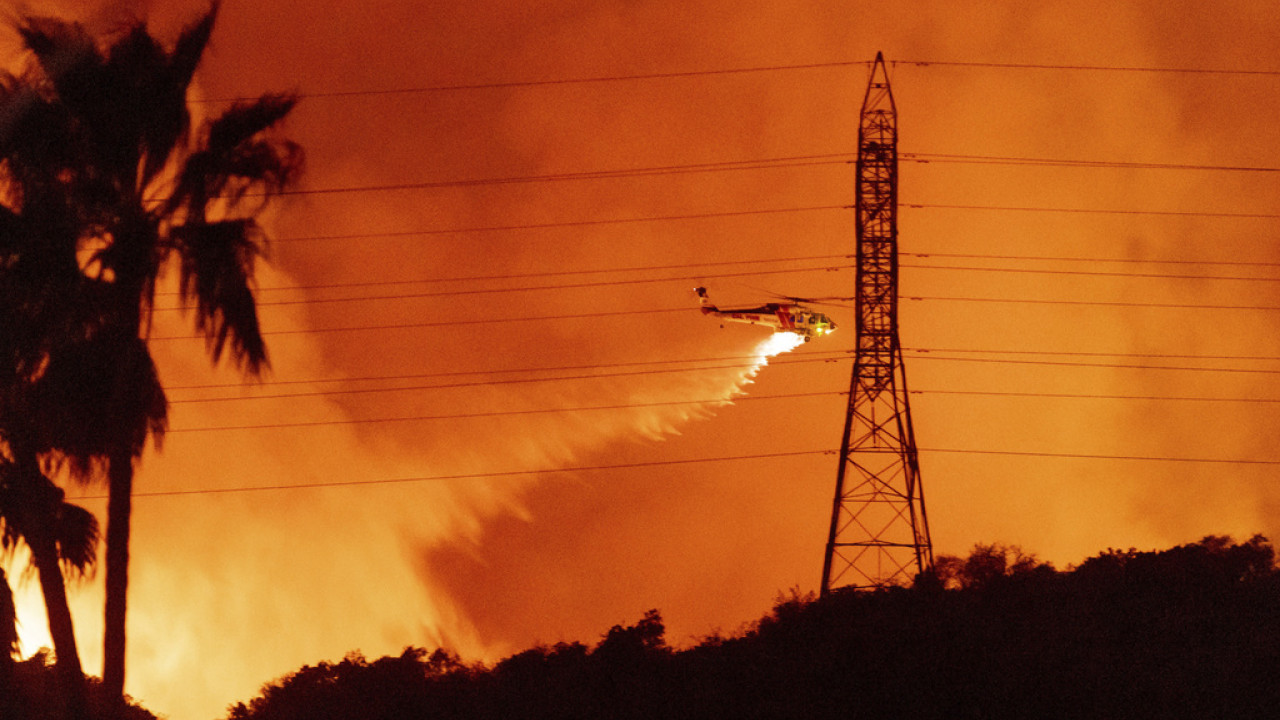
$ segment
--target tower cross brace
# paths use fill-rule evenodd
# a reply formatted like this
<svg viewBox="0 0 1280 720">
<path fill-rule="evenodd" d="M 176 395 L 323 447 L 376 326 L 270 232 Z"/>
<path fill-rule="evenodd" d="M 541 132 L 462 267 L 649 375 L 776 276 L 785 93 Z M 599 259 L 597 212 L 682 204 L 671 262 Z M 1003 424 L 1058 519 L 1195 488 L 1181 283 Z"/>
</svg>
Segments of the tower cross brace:
<svg viewBox="0 0 1280 720">
<path fill-rule="evenodd" d="M 838 586 L 871 589 L 910 582 L 916 574 L 932 566 L 932 551 L 899 336 L 897 224 L 898 179 L 896 110 L 882 55 L 877 53 L 861 111 L 858 144 L 856 200 L 857 227 L 856 316 L 856 348 L 821 586 L 822 596 Z"/>
</svg>

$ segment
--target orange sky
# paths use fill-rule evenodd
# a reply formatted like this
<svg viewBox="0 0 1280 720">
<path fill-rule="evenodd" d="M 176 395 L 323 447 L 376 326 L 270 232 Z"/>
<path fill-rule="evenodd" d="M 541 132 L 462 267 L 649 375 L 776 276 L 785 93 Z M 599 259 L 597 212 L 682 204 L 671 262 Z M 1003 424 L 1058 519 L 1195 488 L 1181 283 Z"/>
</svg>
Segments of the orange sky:
<svg viewBox="0 0 1280 720">
<path fill-rule="evenodd" d="M 659 607 L 677 644 L 757 618 L 781 591 L 817 589 L 837 459 L 827 455 L 539 475 L 489 475 L 531 469 L 644 463 L 838 448 L 844 401 L 836 394 L 782 400 L 766 396 L 846 390 L 850 362 L 811 362 L 854 347 L 852 311 L 826 308 L 843 330 L 766 366 L 734 406 L 654 404 L 727 398 L 740 384 L 741 368 L 524 383 L 529 373 L 181 390 L 237 380 L 231 370 L 210 371 L 188 329 L 163 313 L 153 346 L 174 404 L 164 451 L 144 459 L 139 493 L 465 475 L 469 478 L 373 486 L 150 497 L 136 499 L 128 691 L 175 720 L 213 717 L 272 677 L 358 648 L 370 656 L 446 642 L 469 658 L 494 658 L 537 642 L 586 641 Z M 1276 70 L 1279 21 L 1270 3 L 1130 2 L 982 3 L 982 10 L 941 2 L 336 3 L 227 1 L 198 82 L 206 99 L 294 89 L 306 96 L 285 128 L 309 153 L 304 189 L 322 190 L 853 153 L 867 65 L 637 80 L 347 96 L 331 93 L 869 60 L 884 51 L 900 113 L 901 152 L 1234 166 L 1280 167 L 1280 91 L 1273 76 L 1007 69 L 907 64 L 928 61 Z M 276 242 L 260 286 L 313 288 L 261 293 L 264 302 L 675 277 L 679 280 L 583 288 L 263 306 L 275 381 L 387 377 L 748 356 L 765 332 L 701 317 L 690 287 L 701 282 L 725 303 L 767 301 L 757 286 L 804 297 L 852 294 L 851 269 L 726 278 L 725 273 L 848 264 L 847 260 L 347 288 L 316 286 L 852 254 L 852 213 L 830 208 L 853 203 L 853 167 L 838 162 L 793 167 L 291 196 L 270 223 Z M 976 542 L 1013 542 L 1063 567 L 1108 547 L 1163 547 L 1213 533 L 1276 533 L 1272 466 L 1101 460 L 937 452 L 941 449 L 1200 458 L 1274 459 L 1277 404 L 1053 398 L 1051 394 L 1280 399 L 1275 362 L 1234 359 L 1276 356 L 1277 312 L 988 301 L 903 300 L 900 320 L 907 357 L 915 425 L 936 552 L 963 553 Z M 935 205 L 1275 213 L 1275 173 L 902 162 L 902 289 L 904 296 L 1189 305 L 1280 305 L 1277 283 L 944 270 L 939 265 L 1158 274 L 1278 277 L 1273 266 L 1108 263 L 1100 259 L 1277 262 L 1273 219 L 944 209 Z M 76 594 L 77 627 L 88 668 L 100 665 L 100 583 L 87 583 Z M 463 385 L 459 388 L 198 403 L 183 400 L 397 386 Z M 134 4 L 167 37 L 202 6 L 177 2 Z M 942 349 L 1225 356 L 1222 360 L 983 353 L 964 363 Z M 195 428 L 510 412 L 486 417 L 187 432 Z M 1197 372 L 1024 363 L 1028 361 L 1253 369 L 1269 372 Z M 1094 258 L 1088 263 L 945 257 L 941 254 Z M 123 11 L 107 4 L 85 16 L 97 28 L 118 26 Z M 771 210 L 787 212 L 624 223 L 589 222 Z M 27 642 L 39 645 L 37 606 L 25 588 Z M 630 312 L 593 318 L 502 322 L 504 318 Z M 521 229 L 389 236 L 380 233 L 525 226 Z M 632 407 L 563 413 L 523 412 L 585 406 Z M 938 391 L 1034 393 L 1031 397 L 943 394 Z"/>
</svg>

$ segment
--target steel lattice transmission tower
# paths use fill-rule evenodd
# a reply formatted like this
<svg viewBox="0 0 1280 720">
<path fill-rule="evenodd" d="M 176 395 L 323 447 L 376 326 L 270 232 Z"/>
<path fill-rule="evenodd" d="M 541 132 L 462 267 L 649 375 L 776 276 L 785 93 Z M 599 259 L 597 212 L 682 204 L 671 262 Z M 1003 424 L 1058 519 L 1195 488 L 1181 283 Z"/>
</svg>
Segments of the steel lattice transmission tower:
<svg viewBox="0 0 1280 720">
<path fill-rule="evenodd" d="M 821 587 L 823 596 L 836 586 L 875 588 L 911 581 L 915 574 L 932 566 L 932 551 L 913 431 L 899 335 L 898 310 L 897 200 L 898 182 L 896 110 L 882 55 L 877 55 L 861 111 L 857 166 L 856 211 L 857 215 L 856 350 Z"/>
</svg>

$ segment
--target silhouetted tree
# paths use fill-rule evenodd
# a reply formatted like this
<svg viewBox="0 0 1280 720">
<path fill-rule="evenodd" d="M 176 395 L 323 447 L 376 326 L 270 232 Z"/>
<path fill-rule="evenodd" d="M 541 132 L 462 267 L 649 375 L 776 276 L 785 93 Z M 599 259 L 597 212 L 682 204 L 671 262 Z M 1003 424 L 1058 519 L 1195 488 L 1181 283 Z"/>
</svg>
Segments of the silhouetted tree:
<svg viewBox="0 0 1280 720">
<path fill-rule="evenodd" d="M 370 662 L 362 658 L 307 669 L 264 687 L 260 696 L 233 709 L 232 720 L 378 720 L 395 717 L 470 719 L 668 718 L 681 720 L 806 718 L 1003 719 L 1272 717 L 1280 700 L 1273 669 L 1280 665 L 1280 580 L 1269 543 L 1260 536 L 1243 543 L 1214 537 L 1159 552 L 1104 553 L 1099 561 L 1119 572 L 1094 573 L 1095 558 L 1062 573 L 1009 545 L 980 545 L 955 565 L 968 573 L 945 588 L 935 578 L 911 588 L 834 592 L 820 599 L 796 592 L 780 597 L 770 614 L 733 637 L 714 636 L 686 651 L 667 647 L 661 616 L 653 610 L 633 626 L 613 626 L 591 651 L 581 644 L 536 647 L 502 660 L 491 670 L 446 664 L 431 672 L 425 659 L 452 656 L 418 650 Z"/>
<path fill-rule="evenodd" d="M 165 430 L 165 402 L 146 343 L 158 275 L 171 260 L 177 265 L 181 300 L 193 306 L 196 328 L 206 336 L 209 354 L 216 363 L 226 351 L 250 374 L 257 374 L 267 360 L 249 281 L 262 238 L 255 216 L 294 179 L 302 158 L 297 146 L 265 136 L 293 107 L 294 98 L 275 95 L 233 105 L 193 134 L 185 94 L 213 29 L 217 4 L 181 34 L 171 51 L 161 46 L 140 23 L 104 46 L 78 25 L 48 18 L 27 17 L 19 24 L 20 35 L 35 61 L 26 76 L 9 80 L 0 99 L 0 161 L 6 165 L 7 190 L 0 232 L 21 237 L 21 251 L 53 274 L 31 276 L 42 287 L 67 291 L 78 307 L 92 307 L 98 316 L 74 344 L 78 352 L 62 354 L 47 364 L 46 387 L 52 427 L 80 429 L 47 437 L 45 447 L 74 459 L 105 456 L 109 487 L 104 655 L 104 681 L 108 694 L 119 696 L 123 690 L 129 530 L 133 465 L 149 437 Z"/>
<path fill-rule="evenodd" d="M 66 716 L 62 709 L 65 694 L 59 674 L 46 649 L 42 649 L 30 657 L 15 664 L 12 703 L 12 712 L 0 716 L 5 720 L 63 720 Z M 100 719 L 112 717 L 122 720 L 157 720 L 156 716 L 129 699 L 122 703 L 118 697 L 114 702 L 106 702 L 100 679 L 89 676 L 86 680 L 88 701 L 88 709 L 81 717 Z M 0 708 L 5 700 L 0 698 Z"/>
<path fill-rule="evenodd" d="M 11 589 L 4 570 L 0 568 L 0 717 L 13 717 L 16 713 L 16 687 L 14 681 L 14 666 L 20 650 L 16 611 Z"/>
<path fill-rule="evenodd" d="M 86 705 L 83 673 L 76 643 L 63 574 L 85 575 L 94 565 L 99 534 L 97 521 L 93 514 L 78 506 L 65 502 L 62 491 L 32 466 L 23 471 L 16 463 L 0 462 L 0 545 L 7 553 L 20 543 L 26 543 L 39 577 L 46 608 L 46 614 L 57 657 L 57 668 L 63 689 L 66 711 L 70 717 L 82 717 Z"/>
<path fill-rule="evenodd" d="M 1032 554 L 1025 554 L 1020 547 L 995 543 L 989 544 L 977 543 L 966 558 L 943 554 L 937 556 L 925 582 L 930 584 L 937 583 L 946 588 L 970 589 L 984 587 L 1003 578 L 1027 576 L 1037 571 L 1050 571 L 1052 566 L 1041 562 Z"/>
</svg>

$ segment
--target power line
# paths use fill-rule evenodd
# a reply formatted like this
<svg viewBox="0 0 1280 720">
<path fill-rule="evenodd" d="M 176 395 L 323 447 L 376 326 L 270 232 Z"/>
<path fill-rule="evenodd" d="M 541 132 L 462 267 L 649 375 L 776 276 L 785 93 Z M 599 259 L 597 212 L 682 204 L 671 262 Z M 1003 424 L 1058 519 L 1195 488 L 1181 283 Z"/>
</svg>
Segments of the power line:
<svg viewBox="0 0 1280 720">
<path fill-rule="evenodd" d="M 345 326 L 326 328 L 306 328 L 291 330 L 264 330 L 261 335 L 291 335 L 412 329 L 480 324 L 577 319 L 689 312 L 699 308 L 688 307 L 684 308 L 641 309 L 553 315 L 495 318 L 471 318 L 459 320 Z M 1130 307 L 1160 309 L 1186 309 L 1272 311 L 1280 310 L 1280 306 L 1208 304 L 1154 303 L 1073 300 L 994 298 L 955 296 L 932 296 L 912 295 L 902 297 L 903 300 L 920 301 L 979 302 L 1017 304 L 1073 305 L 1109 307 Z M 147 338 L 152 342 L 206 339 L 203 335 L 173 335 Z M 851 306 L 834 302 L 822 302 L 821 304 L 844 308 Z"/>
<path fill-rule="evenodd" d="M 670 215 L 526 224 L 453 228 L 367 233 L 338 234 L 273 238 L 272 243 L 302 242 L 422 236 L 470 233 L 532 230 L 607 225 L 707 219 L 849 209 L 848 205 L 822 205 L 816 206 L 777 208 Z"/>
<path fill-rule="evenodd" d="M 375 424 L 481 418 L 486 417 L 575 412 L 697 405 L 729 405 L 738 401 L 788 399 L 846 394 L 845 391 L 829 391 L 770 395 L 747 395 L 735 397 L 700 400 L 664 401 L 607 405 L 477 412 L 439 415 L 427 415 L 415 416 L 270 423 L 249 425 L 219 426 L 169 429 L 165 433 L 181 433 L 259 430 L 365 424 Z"/>
<path fill-rule="evenodd" d="M 1192 68 L 1183 68 L 1136 66 L 1064 64 L 976 62 L 916 60 L 899 60 L 891 63 L 918 67 L 941 66 L 975 68 L 1051 70 L 1091 71 L 1149 73 L 1260 76 L 1280 76 L 1280 70 Z"/>
<path fill-rule="evenodd" d="M 570 78 L 548 78 L 426 85 L 378 89 L 300 92 L 293 95 L 301 99 L 318 99 L 389 95 L 430 94 L 451 92 L 642 81 L 825 69 L 869 65 L 868 61 L 839 60 L 822 62 L 647 73 L 601 75 Z M 897 60 L 890 64 L 924 68 L 929 66 L 979 68 L 1126 72 L 1152 73 L 1269 76 L 1280 75 L 1277 70 L 1188 68 L 1175 68 L 1065 64 L 1008 63 L 915 60 Z M 252 101 L 256 96 L 229 96 L 192 100 L 197 103 L 222 103 Z"/>
<path fill-rule="evenodd" d="M 1280 356 L 1270 355 L 1266 356 L 1250 355 L 1216 355 L 1153 353 L 1110 352 L 1064 350 L 993 349 L 959 348 L 923 348 L 903 347 L 904 352 L 928 353 L 933 352 L 990 354 L 1005 355 L 1046 355 L 1100 357 L 1121 357 L 1173 359 L 1224 360 L 1270 361 L 1280 361 Z"/>
<path fill-rule="evenodd" d="M 258 287 L 256 291 L 295 291 L 344 288 L 377 287 L 398 285 L 511 280 L 613 273 L 643 272 L 698 268 L 815 261 L 852 258 L 847 254 L 832 254 L 828 255 L 797 256 L 748 260 L 714 261 L 694 263 L 553 271 L 549 272 L 519 273 L 495 275 L 372 281 L 284 286 Z M 177 296 L 178 292 L 156 293 L 161 296 Z"/>
<path fill-rule="evenodd" d="M 1269 173 L 1280 172 L 1280 167 L 1194 164 L 1145 162 L 1108 160 L 1104 161 L 1058 158 L 1041 158 L 1021 156 L 998 156 L 967 154 L 921 153 L 900 153 L 901 160 L 925 164 L 936 162 L 945 163 L 1017 165 L 1053 167 L 1070 167 L 1116 169 L 1142 169 L 1253 172 Z"/>
<path fill-rule="evenodd" d="M 1280 460 L 1260 459 L 1198 458 L 1170 456 L 1148 456 L 1047 452 L 965 449 L 941 448 L 922 448 L 922 452 L 1015 456 L 1026 457 L 1131 461 L 1246 465 L 1280 465 Z"/>
<path fill-rule="evenodd" d="M 856 267 L 852 263 L 814 267 L 748 271 L 732 273 L 704 273 L 699 275 L 621 280 L 610 280 L 552 285 L 423 292 L 336 298 L 308 298 L 289 300 L 269 300 L 256 302 L 257 307 L 340 303 L 364 301 L 398 300 L 485 294 L 575 289 L 670 282 L 695 282 L 709 277 L 718 279 L 799 273 L 818 271 L 835 271 Z M 155 311 L 191 311 L 194 306 L 155 307 Z"/>
<path fill-rule="evenodd" d="M 500 318 L 468 318 L 464 320 L 457 320 L 348 326 L 325 328 L 308 328 L 292 330 L 263 330 L 262 335 L 292 335 L 349 332 L 413 329 L 452 326 L 458 327 L 479 324 L 575 319 L 581 319 L 687 312 L 696 311 L 696 306 L 683 308 L 613 311 L 536 316 L 523 316 Z M 147 338 L 151 342 L 159 342 L 185 340 L 205 340 L 204 335 L 177 335 Z"/>
<path fill-rule="evenodd" d="M 256 303 L 258 307 L 323 304 L 369 301 L 400 300 L 483 294 L 563 290 L 671 282 L 689 282 L 712 278 L 722 279 L 819 271 L 835 271 L 857 267 L 853 263 L 812 267 L 746 271 L 734 273 L 704 273 L 696 275 L 620 280 L 605 280 L 566 284 L 403 293 L 332 298 L 306 298 L 287 300 L 263 300 Z M 900 268 L 935 270 L 1084 276 L 1159 279 L 1272 282 L 1280 282 L 1280 277 L 1222 276 L 1071 270 L 1032 268 L 1008 268 L 940 265 L 901 263 Z M 455 278 L 319 285 L 271 289 L 280 290 L 317 289 L 463 281 L 472 279 L 483 280 L 489 278 Z M 590 274 L 610 272 L 606 270 L 542 273 L 546 276 L 573 274 Z M 189 305 L 155 308 L 155 311 L 187 311 L 195 308 Z M 828 256 L 842 259 L 848 255 Z M 620 269 L 615 272 L 627 272 L 631 269 Z M 535 277 L 539 274 L 531 274 L 527 277 Z M 741 264 L 731 262 L 719 264 Z"/>
<path fill-rule="evenodd" d="M 350 332 L 395 330 L 517 322 L 582 319 L 676 313 L 696 311 L 696 307 L 681 308 L 641 309 L 553 315 L 495 318 L 469 318 L 465 320 L 458 320 L 347 326 L 324 328 L 306 328 L 291 330 L 263 330 L 262 335 L 293 335 Z M 924 301 L 989 302 L 994 303 L 1098 306 L 1103 307 L 1131 307 L 1161 309 L 1191 309 L 1269 311 L 1280 310 L 1280 306 L 1116 302 L 1076 300 L 1054 300 L 1002 298 L 923 296 L 902 296 L 903 300 Z M 183 340 L 205 340 L 204 335 L 172 335 L 147 338 L 152 342 L 163 342 Z M 845 308 L 851 306 L 830 302 L 825 302 L 821 304 Z"/>
<path fill-rule="evenodd" d="M 455 371 L 406 375 L 294 380 L 266 382 L 261 385 L 290 385 L 412 380 L 483 375 L 592 370 L 645 367 L 650 369 L 530 378 L 511 378 L 379 388 L 340 389 L 232 397 L 195 398 L 171 400 L 171 404 L 185 404 L 387 393 L 577 380 L 611 379 L 621 377 L 731 369 L 746 369 L 758 366 L 759 356 L 749 356 L 648 361 L 477 371 Z M 1263 361 L 1280 361 L 1280 356 L 1221 355 L 1199 355 L 1156 353 L 1119 353 L 1049 350 L 930 348 L 906 347 L 903 351 L 921 356 L 934 353 L 956 353 L 1010 355 L 1040 355 L 1121 358 Z M 768 366 L 837 362 L 850 359 L 852 350 L 815 352 L 801 357 L 768 359 Z M 1187 368 L 1162 366 L 1072 363 L 1067 366 L 1172 369 L 1189 369 L 1216 371 L 1220 368 Z M 169 387 L 169 391 L 182 390 L 240 388 L 243 384 L 210 384 Z M 652 369 L 656 365 L 704 363 L 710 362 L 727 364 Z M 952 359 L 962 361 L 967 358 L 936 357 L 941 360 Z M 1221 370 L 1231 372 L 1239 369 L 1227 368 Z M 1001 362 L 997 359 L 985 359 L 990 362 Z M 1225 401 L 1229 398 L 1208 398 Z"/>
<path fill-rule="evenodd" d="M 1153 303 L 1118 301 L 1064 300 L 1050 299 L 987 298 L 983 297 L 952 296 L 903 296 L 903 300 L 923 301 L 974 302 L 1037 305 L 1063 305 L 1138 308 L 1163 309 L 1230 310 L 1257 311 L 1280 311 L 1280 306 L 1264 305 L 1199 304 L 1177 303 Z"/>
<path fill-rule="evenodd" d="M 294 93 L 294 97 L 304 99 L 339 98 L 385 95 L 423 94 L 449 92 L 590 84 L 718 76 L 834 68 L 862 65 L 868 65 L 869 61 L 830 61 L 824 62 L 665 72 L 590 76 L 573 78 L 552 78 L 414 86 L 373 90 L 319 91 Z M 250 96 L 240 96 L 193 100 L 193 102 L 212 103 L 243 102 L 258 99 Z"/>
<path fill-rule="evenodd" d="M 481 417 L 614 409 L 626 409 L 670 405 L 732 403 L 739 400 L 796 398 L 848 394 L 840 391 L 777 395 L 747 395 L 720 401 L 704 400 L 630 404 L 573 408 L 537 409 L 413 417 L 303 423 L 271 424 L 263 426 L 248 426 L 176 429 L 169 432 L 191 432 L 209 430 L 261 429 L 347 423 L 362 423 L 474 418 Z M 300 398 L 304 397 L 415 391 L 466 387 L 569 380 L 609 378 L 620 376 L 683 372 L 729 368 L 748 368 L 752 365 L 689 368 L 582 376 L 541 378 L 454 384 L 347 390 L 337 390 L 263 396 L 207 398 L 169 401 L 173 404 L 206 403 L 211 402 Z M 1128 395 L 1106 394 L 960 390 L 916 389 L 911 394 L 1007 397 L 1050 399 L 1071 399 L 1274 404 L 1280 403 L 1280 398 L 1251 398 L 1229 397 Z M 1114 367 L 1133 368 L 1138 366 L 1122 365 L 1071 364 L 1083 367 Z M 802 362 L 825 362 L 829 360 L 795 360 L 776 364 L 788 364 Z M 1146 368 L 1185 370 L 1189 368 L 1169 368 L 1158 366 L 1140 366 Z M 1202 370 L 1220 370 L 1216 368 L 1192 368 Z"/>
<path fill-rule="evenodd" d="M 923 389 L 925 390 L 911 390 L 911 394 L 1010 397 L 1048 399 L 1075 399 L 1153 401 L 1243 403 L 1276 404 L 1280 403 L 1280 398 L 1240 398 L 1188 396 L 1148 396 L 1035 392 L 1020 392 Z"/>
<path fill-rule="evenodd" d="M 717 357 L 604 363 L 483 370 L 453 371 L 413 374 L 267 381 L 256 382 L 255 386 L 314 384 L 426 379 L 436 377 L 447 377 L 545 372 L 556 372 L 661 365 L 716 362 L 758 361 L 759 355 L 738 355 Z M 822 351 L 815 353 L 806 353 L 806 359 L 768 359 L 769 365 L 814 361 L 830 362 L 846 359 L 852 351 Z M 243 388 L 245 383 L 221 383 L 180 386 L 166 386 L 167 390 L 193 390 L 235 388 Z M 695 367 L 687 370 L 697 370 L 705 368 Z M 830 357 L 816 357 L 809 359 L 809 355 Z"/>
<path fill-rule="evenodd" d="M 741 160 L 734 160 L 589 171 L 576 171 L 530 175 L 348 186 L 324 188 L 297 188 L 284 191 L 284 195 L 300 195 L 395 191 L 602 179 L 611 179 L 697 173 L 850 164 L 856 156 L 854 151 Z M 1165 163 L 977 155 L 969 154 L 907 153 L 905 159 L 921 163 L 938 162 L 954 162 L 1040 166 L 1058 166 L 1115 169 L 1144 169 L 1261 172 L 1280 172 L 1280 167 Z M 1026 210 L 1065 212 L 1128 212 L 1142 214 L 1189 214 L 1174 212 L 1085 210 L 1046 208 L 1001 208 L 961 205 L 907 205 L 913 207 Z M 1211 216 L 1228 216 L 1259 217 L 1251 214 L 1207 213 Z"/>
<path fill-rule="evenodd" d="M 808 450 L 698 458 L 506 471 L 361 480 L 333 481 L 253 486 L 160 491 L 136 491 L 131 495 L 136 498 L 208 495 L 271 491 L 388 485 L 461 480 L 479 480 L 558 473 L 593 472 L 742 461 L 764 460 L 817 455 L 835 455 L 837 450 Z M 922 448 L 921 452 L 1012 456 L 1021 457 L 1209 464 L 1255 465 L 1280 465 L 1280 460 L 1258 459 L 1203 458 L 1167 456 L 1143 456 L 953 448 Z M 69 501 L 106 500 L 107 495 L 70 496 Z"/>
<path fill-rule="evenodd" d="M 560 381 L 610 379 L 625 377 L 719 370 L 749 369 L 762 366 L 759 358 L 751 362 L 727 365 L 706 365 L 694 367 L 636 370 L 579 375 L 491 380 L 382 388 L 325 390 L 239 397 L 220 397 L 171 400 L 170 404 L 189 404 L 252 400 L 272 400 L 311 397 L 385 393 L 439 389 L 456 389 L 470 387 L 483 387 Z M 786 365 L 802 363 L 829 362 L 847 358 L 801 358 L 770 360 L 769 365 Z"/>
<path fill-rule="evenodd" d="M 1075 262 L 1104 263 L 1144 264 L 1205 265 L 1264 267 L 1280 267 L 1280 262 L 1258 261 L 1247 261 L 1167 259 L 1109 258 L 1101 257 L 1065 256 L 1008 255 L 1004 254 L 980 254 L 920 252 L 900 252 L 902 256 L 914 257 L 923 259 L 936 257 L 943 258 L 1034 261 Z"/>
<path fill-rule="evenodd" d="M 261 486 L 245 486 L 164 491 L 134 491 L 132 497 L 160 497 L 221 494 L 277 490 L 289 490 L 336 487 L 351 487 L 462 480 L 475 480 L 559 473 L 594 472 L 667 466 L 703 464 L 751 460 L 761 460 L 796 457 L 811 455 L 834 454 L 833 450 L 805 450 L 795 451 L 699 458 L 537 469 L 446 475 L 422 476 L 366 480 L 332 481 Z M 67 498 L 71 501 L 108 499 L 106 495 L 90 495 Z"/>
<path fill-rule="evenodd" d="M 1197 275 L 1158 273 L 1116 272 L 1035 268 L 1012 268 L 935 265 L 903 263 L 899 267 L 917 269 L 1010 273 L 1043 274 L 1106 277 L 1201 280 L 1280 282 L 1280 277 Z"/>
<path fill-rule="evenodd" d="M 914 209 L 946 209 L 996 211 L 1090 214 L 1141 215 L 1164 216 L 1213 217 L 1253 219 L 1273 219 L 1280 218 L 1280 214 L 1268 213 L 1245 213 L 1198 211 L 1174 211 L 1111 209 L 1036 207 L 946 204 L 912 203 L 903 203 L 902 207 Z"/>
<path fill-rule="evenodd" d="M 1233 368 L 1178 366 L 1108 363 L 1087 363 L 1045 360 L 1018 360 L 993 358 L 947 357 L 930 354 L 917 354 L 910 356 L 914 359 L 977 363 L 992 363 L 1001 364 L 1118 369 L 1161 370 L 1172 371 L 1260 374 L 1280 375 L 1280 369 Z"/>
<path fill-rule="evenodd" d="M 549 366 L 533 366 L 479 370 L 446 371 L 393 375 L 376 375 L 255 381 L 251 387 L 417 380 L 439 378 L 595 370 L 681 364 L 743 362 L 743 364 L 759 359 L 757 355 L 735 355 L 710 357 Z M 903 347 L 904 352 L 919 353 L 951 353 L 1013 355 L 1042 355 L 1123 358 L 1202 360 L 1280 361 L 1280 355 L 1218 355 L 1057 350 Z M 769 358 L 769 366 L 806 362 L 837 362 L 850 359 L 854 349 L 826 351 L 807 351 L 800 357 Z M 166 386 L 167 391 L 230 389 L 247 387 L 244 382 Z M 703 366 L 677 369 L 694 371 L 719 367 Z M 173 403 L 204 402 L 200 400 L 172 400 Z M 252 396 L 232 399 L 255 399 L 269 396 Z M 611 377 L 607 373 L 585 377 Z M 451 387 L 447 385 L 432 385 L 427 387 Z"/>
<path fill-rule="evenodd" d="M 747 161 L 733 161 L 688 165 L 650 167 L 620 170 L 588 171 L 537 175 L 396 183 L 373 185 L 357 185 L 323 188 L 297 188 L 274 193 L 280 195 L 342 194 L 470 187 L 497 185 L 640 177 L 679 174 L 734 171 L 850 164 L 850 158 L 845 155 L 823 155 L 781 160 Z"/>
</svg>

